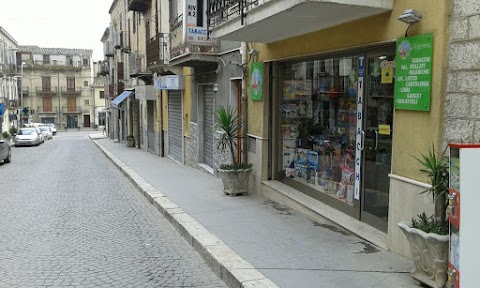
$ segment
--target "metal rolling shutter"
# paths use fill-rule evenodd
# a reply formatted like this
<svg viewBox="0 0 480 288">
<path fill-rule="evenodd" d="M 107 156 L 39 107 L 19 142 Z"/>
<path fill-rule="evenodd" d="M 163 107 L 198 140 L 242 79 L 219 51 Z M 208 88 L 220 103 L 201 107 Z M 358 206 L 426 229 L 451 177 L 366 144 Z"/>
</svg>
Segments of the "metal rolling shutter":
<svg viewBox="0 0 480 288">
<path fill-rule="evenodd" d="M 213 135 L 214 113 L 214 100 L 213 102 L 214 97 L 213 86 L 204 86 L 204 95 L 203 108 L 204 138 L 204 146 L 203 144 L 204 150 L 204 163 L 208 165 L 213 167 Z"/>
<path fill-rule="evenodd" d="M 154 151 L 155 144 L 155 140 L 154 119 L 154 113 L 155 101 L 148 100 L 147 103 L 147 123 L 148 143 L 148 148 L 152 151 Z"/>
<path fill-rule="evenodd" d="M 168 131 L 169 151 L 169 155 L 174 159 L 181 163 L 182 163 L 182 114 L 181 91 L 173 90 L 168 92 Z"/>
</svg>

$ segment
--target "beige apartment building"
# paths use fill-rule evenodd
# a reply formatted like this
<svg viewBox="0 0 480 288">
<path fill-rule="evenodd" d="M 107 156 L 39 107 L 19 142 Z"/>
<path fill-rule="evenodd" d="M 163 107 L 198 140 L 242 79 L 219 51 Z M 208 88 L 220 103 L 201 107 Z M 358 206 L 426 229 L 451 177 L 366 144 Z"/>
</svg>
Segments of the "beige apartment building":
<svg viewBox="0 0 480 288">
<path fill-rule="evenodd" d="M 92 50 L 55 48 L 44 48 L 36 46 L 25 46 L 19 45 L 17 53 L 17 65 L 22 68 L 23 83 L 21 89 L 23 93 L 23 110 L 21 114 L 23 123 L 28 122 L 55 123 L 58 129 L 81 128 L 89 128 L 94 126 L 94 116 L 92 92 Z"/>
</svg>

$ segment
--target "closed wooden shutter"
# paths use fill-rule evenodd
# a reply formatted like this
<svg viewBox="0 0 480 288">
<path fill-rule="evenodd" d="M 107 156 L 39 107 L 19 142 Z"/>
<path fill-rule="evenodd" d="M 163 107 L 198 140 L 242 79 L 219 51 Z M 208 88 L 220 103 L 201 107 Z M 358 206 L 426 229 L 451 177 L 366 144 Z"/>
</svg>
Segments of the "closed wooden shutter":
<svg viewBox="0 0 480 288">
<path fill-rule="evenodd" d="M 43 112 L 52 112 L 52 97 L 43 97 Z"/>
<path fill-rule="evenodd" d="M 67 111 L 70 112 L 76 112 L 76 97 L 67 97 Z"/>
</svg>

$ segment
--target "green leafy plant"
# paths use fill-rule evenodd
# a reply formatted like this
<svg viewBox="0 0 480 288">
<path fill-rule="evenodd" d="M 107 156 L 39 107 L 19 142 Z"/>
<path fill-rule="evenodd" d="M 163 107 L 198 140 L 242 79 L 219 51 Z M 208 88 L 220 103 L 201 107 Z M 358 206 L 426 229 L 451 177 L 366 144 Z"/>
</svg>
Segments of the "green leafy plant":
<svg viewBox="0 0 480 288">
<path fill-rule="evenodd" d="M 448 230 L 447 228 L 442 226 L 442 223 L 438 222 L 432 214 L 429 218 L 424 211 L 423 213 L 419 214 L 417 214 L 417 218 L 413 218 L 411 224 L 412 222 L 412 227 L 423 231 L 427 233 L 433 233 L 437 234 L 444 235 L 448 234 Z"/>
<path fill-rule="evenodd" d="M 234 169 L 232 170 L 252 168 L 252 164 L 242 163 L 238 163 L 235 156 L 235 150 L 237 149 L 238 145 L 237 141 L 239 141 L 242 139 L 239 128 L 242 123 L 240 123 L 236 110 L 231 107 L 220 106 L 216 111 L 217 120 L 217 124 L 220 129 L 224 131 L 220 138 L 218 142 L 217 148 L 223 152 L 227 150 L 227 148 L 230 153 L 232 162 L 229 164 L 223 164 L 219 167 L 222 169 Z"/>
<path fill-rule="evenodd" d="M 9 139 L 10 138 L 10 134 L 6 131 L 3 131 L 2 136 L 4 139 Z"/>
<path fill-rule="evenodd" d="M 126 140 L 134 140 L 134 136 L 132 135 L 128 135 L 127 137 L 126 135 Z"/>
<path fill-rule="evenodd" d="M 414 218 L 412 222 L 418 224 L 419 229 L 427 233 L 435 233 L 444 235 L 448 233 L 448 226 L 446 210 L 448 203 L 449 173 L 449 161 L 446 155 L 446 147 L 441 154 L 436 151 L 433 144 L 432 147 L 427 154 L 420 153 L 420 158 L 414 157 L 423 166 L 419 171 L 427 176 L 432 187 L 420 193 L 425 193 L 432 194 L 432 196 L 435 207 L 434 215 L 430 217 L 426 217 L 425 213 L 417 215 L 419 217 L 417 222 Z"/>
<path fill-rule="evenodd" d="M 13 126 L 11 127 L 10 127 L 8 132 L 9 132 L 10 135 L 13 135 L 17 133 L 17 128 Z"/>
</svg>

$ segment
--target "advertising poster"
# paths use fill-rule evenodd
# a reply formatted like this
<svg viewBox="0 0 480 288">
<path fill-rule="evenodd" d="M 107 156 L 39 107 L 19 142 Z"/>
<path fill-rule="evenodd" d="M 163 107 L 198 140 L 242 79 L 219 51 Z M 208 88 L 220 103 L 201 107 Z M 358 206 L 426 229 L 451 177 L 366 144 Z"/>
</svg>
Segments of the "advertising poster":
<svg viewBox="0 0 480 288">
<path fill-rule="evenodd" d="M 252 100 L 257 101 L 261 101 L 263 97 L 262 91 L 263 89 L 262 80 L 263 70 L 263 66 L 261 62 L 254 62 L 256 63 L 252 63 L 251 67 L 250 82 L 250 96 Z"/>
<path fill-rule="evenodd" d="M 403 38 L 398 39 L 396 49 L 396 70 L 395 81 L 394 104 L 395 109 L 426 111 L 430 110 L 431 85 L 432 67 L 433 41 L 433 34 L 422 35 Z"/>
<path fill-rule="evenodd" d="M 312 81 L 310 80 L 286 80 L 288 81 L 283 81 L 283 90 L 284 100 L 309 100 L 312 94 Z"/>
</svg>

